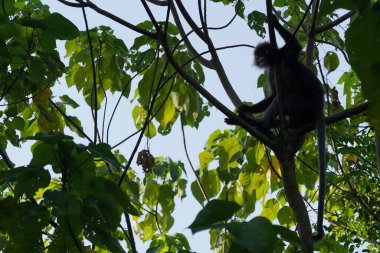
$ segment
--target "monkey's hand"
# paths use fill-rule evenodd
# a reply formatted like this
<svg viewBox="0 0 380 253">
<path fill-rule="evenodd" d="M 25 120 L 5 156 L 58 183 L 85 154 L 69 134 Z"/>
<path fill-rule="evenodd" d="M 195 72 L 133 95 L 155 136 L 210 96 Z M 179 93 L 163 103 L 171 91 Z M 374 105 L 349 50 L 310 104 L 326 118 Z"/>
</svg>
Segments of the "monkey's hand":
<svg viewBox="0 0 380 253">
<path fill-rule="evenodd" d="M 231 125 L 238 125 L 238 123 L 234 120 L 230 118 L 225 118 L 224 121 L 226 124 Z"/>
<path fill-rule="evenodd" d="M 251 113 L 252 109 L 253 106 L 250 106 L 245 104 L 241 104 L 238 108 L 238 111 L 239 115 L 242 114 L 247 113 Z"/>
</svg>

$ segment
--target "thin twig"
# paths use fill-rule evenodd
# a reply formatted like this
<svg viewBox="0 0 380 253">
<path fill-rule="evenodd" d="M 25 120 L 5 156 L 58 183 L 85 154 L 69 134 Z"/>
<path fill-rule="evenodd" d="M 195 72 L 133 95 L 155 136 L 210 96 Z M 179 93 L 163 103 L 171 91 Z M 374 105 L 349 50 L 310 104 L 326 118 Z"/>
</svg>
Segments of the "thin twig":
<svg viewBox="0 0 380 253">
<path fill-rule="evenodd" d="M 190 167 L 192 170 L 196 178 L 197 183 L 201 190 L 203 196 L 206 201 L 209 202 L 209 199 L 198 175 L 191 161 L 187 148 L 186 139 L 183 122 L 182 117 L 182 113 L 181 116 L 181 128 L 183 140 L 184 150 L 185 150 L 185 154 L 189 163 Z"/>
</svg>

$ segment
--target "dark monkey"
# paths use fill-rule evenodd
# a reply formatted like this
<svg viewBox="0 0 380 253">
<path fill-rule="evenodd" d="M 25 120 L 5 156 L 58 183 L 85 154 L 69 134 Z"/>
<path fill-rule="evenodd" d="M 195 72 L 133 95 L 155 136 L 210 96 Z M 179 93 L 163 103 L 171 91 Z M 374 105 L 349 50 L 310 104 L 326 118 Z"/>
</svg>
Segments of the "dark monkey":
<svg viewBox="0 0 380 253">
<path fill-rule="evenodd" d="M 270 42 L 265 42 L 258 45 L 254 51 L 255 65 L 265 69 L 268 79 L 270 93 L 267 97 L 253 106 L 241 105 L 238 109 L 239 114 L 244 118 L 244 113 L 259 113 L 264 112 L 262 118 L 256 119 L 249 118 L 248 121 L 253 125 L 266 132 L 273 128 L 279 127 L 279 121 L 278 102 L 276 96 L 274 65 L 276 60 L 280 60 L 280 84 L 282 88 L 283 109 L 286 116 L 289 129 L 295 129 L 305 124 L 314 124 L 318 135 L 318 153 L 320 180 L 318 205 L 317 234 L 313 236 L 313 241 L 318 241 L 322 239 L 324 235 L 323 226 L 323 217 L 325 193 L 325 175 L 326 171 L 325 150 L 325 130 L 324 107 L 324 93 L 322 85 L 314 73 L 299 60 L 299 57 L 302 47 L 298 40 L 278 22 L 277 18 L 273 16 L 274 26 L 286 43 L 287 44 L 278 50 L 278 51 L 271 47 Z M 237 124 L 229 119 L 225 119 L 226 123 L 231 124 Z M 304 139 L 300 136 L 301 144 L 301 146 Z"/>
</svg>

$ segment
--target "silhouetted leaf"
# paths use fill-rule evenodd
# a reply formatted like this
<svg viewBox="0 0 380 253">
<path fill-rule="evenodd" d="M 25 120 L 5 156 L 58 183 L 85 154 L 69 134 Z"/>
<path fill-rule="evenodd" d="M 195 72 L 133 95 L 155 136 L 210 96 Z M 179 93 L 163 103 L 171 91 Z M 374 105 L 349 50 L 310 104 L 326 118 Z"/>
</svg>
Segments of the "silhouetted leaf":
<svg viewBox="0 0 380 253">
<path fill-rule="evenodd" d="M 230 219 L 241 207 L 237 204 L 235 202 L 231 202 L 222 200 L 212 200 L 199 212 L 194 221 L 189 227 L 192 231 L 193 234 L 202 230 L 210 228 L 213 224 Z"/>
</svg>

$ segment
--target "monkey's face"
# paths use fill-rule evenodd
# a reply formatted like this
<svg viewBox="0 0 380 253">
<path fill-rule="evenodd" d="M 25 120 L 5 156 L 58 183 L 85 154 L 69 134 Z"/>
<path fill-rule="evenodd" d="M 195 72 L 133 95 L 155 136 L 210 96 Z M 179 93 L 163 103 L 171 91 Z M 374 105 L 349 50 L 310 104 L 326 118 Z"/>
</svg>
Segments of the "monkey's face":
<svg viewBox="0 0 380 253">
<path fill-rule="evenodd" d="M 273 50 L 268 42 L 263 42 L 265 43 L 258 44 L 254 52 L 254 61 L 255 65 L 261 68 L 267 68 L 271 66 L 274 62 L 274 50 Z"/>
</svg>

